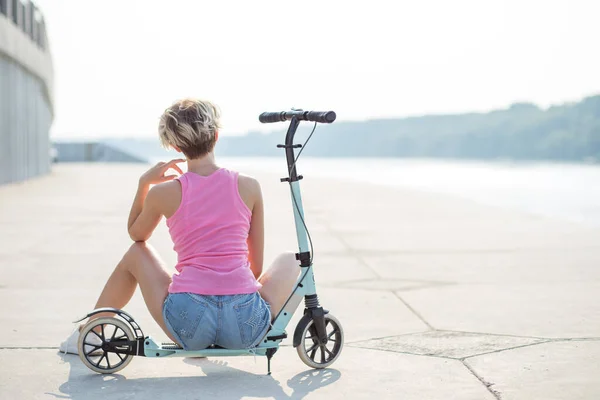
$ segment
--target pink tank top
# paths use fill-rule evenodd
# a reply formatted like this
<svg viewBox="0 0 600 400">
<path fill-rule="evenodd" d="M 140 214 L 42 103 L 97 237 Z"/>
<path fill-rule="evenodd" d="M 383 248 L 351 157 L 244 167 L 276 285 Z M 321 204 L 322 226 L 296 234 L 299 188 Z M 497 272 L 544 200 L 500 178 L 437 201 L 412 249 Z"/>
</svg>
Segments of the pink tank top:
<svg viewBox="0 0 600 400">
<path fill-rule="evenodd" d="M 189 171 L 178 178 L 183 192 L 179 209 L 166 221 L 174 245 L 174 249 L 178 256 L 178 261 L 172 283 L 169 289 L 170 293 L 188 292 L 209 295 L 225 295 L 254 293 L 261 287 L 249 267 L 247 239 L 250 226 L 251 212 L 240 197 L 238 186 L 238 173 L 222 168 L 208 176 L 202 176 Z"/>
</svg>

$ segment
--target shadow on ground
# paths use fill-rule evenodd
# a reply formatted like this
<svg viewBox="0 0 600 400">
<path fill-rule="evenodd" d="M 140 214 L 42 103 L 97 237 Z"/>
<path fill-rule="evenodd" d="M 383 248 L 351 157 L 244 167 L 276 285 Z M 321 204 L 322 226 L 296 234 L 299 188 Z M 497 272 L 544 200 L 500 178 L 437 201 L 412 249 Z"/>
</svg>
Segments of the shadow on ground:
<svg viewBox="0 0 600 400">
<path fill-rule="evenodd" d="M 232 367 L 226 361 L 202 358 L 186 358 L 182 361 L 192 367 L 200 368 L 202 375 L 194 376 L 173 376 L 140 378 L 134 377 L 126 377 L 120 374 L 103 375 L 92 372 L 83 365 L 77 356 L 67 355 L 62 357 L 64 362 L 70 365 L 69 379 L 59 387 L 59 393 L 45 393 L 59 399 L 89 400 L 96 399 L 128 399 L 143 396 L 150 398 L 190 399 L 203 398 L 217 398 L 238 399 L 250 397 L 284 399 L 302 399 L 308 394 L 337 381 L 341 375 L 337 369 L 307 370 L 299 373 L 286 381 L 283 386 L 277 378 L 277 370 L 271 376 L 252 373 Z M 165 365 L 164 373 L 168 376 L 171 372 Z"/>
</svg>

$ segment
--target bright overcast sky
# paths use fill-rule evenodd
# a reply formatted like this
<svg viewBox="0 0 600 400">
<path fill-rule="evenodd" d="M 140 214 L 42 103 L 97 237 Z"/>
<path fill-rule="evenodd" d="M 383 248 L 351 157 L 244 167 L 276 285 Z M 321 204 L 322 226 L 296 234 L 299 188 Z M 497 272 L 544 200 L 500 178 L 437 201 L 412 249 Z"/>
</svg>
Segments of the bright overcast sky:
<svg viewBox="0 0 600 400">
<path fill-rule="evenodd" d="M 516 101 L 532 101 L 542 106 L 569 101 L 600 92 L 600 54 L 598 50 L 600 3 L 594 0 L 535 1 L 531 0 L 305 1 L 212 1 L 178 0 L 160 1 L 36 0 L 46 17 L 55 69 L 56 115 L 52 137 L 154 136 L 160 113 L 175 99 L 188 96 L 210 99 L 223 109 L 223 134 L 235 134 L 265 127 L 257 122 L 259 112 L 299 108 L 337 111 L 339 120 L 346 120 L 483 110 L 506 106 Z"/>
</svg>

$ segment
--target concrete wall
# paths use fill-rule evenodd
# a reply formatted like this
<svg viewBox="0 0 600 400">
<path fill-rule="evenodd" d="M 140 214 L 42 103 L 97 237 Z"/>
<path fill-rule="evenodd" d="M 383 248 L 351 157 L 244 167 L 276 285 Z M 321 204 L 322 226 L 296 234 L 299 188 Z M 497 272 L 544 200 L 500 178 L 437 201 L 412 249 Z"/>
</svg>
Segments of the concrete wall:
<svg viewBox="0 0 600 400">
<path fill-rule="evenodd" d="M 147 161 L 110 146 L 103 143 L 91 142 L 57 142 L 55 145 L 58 153 L 57 158 L 57 162 L 123 162 L 146 163 Z"/>
<path fill-rule="evenodd" d="M 49 172 L 50 168 L 49 141 L 49 131 L 53 118 L 53 68 L 46 35 L 44 21 L 39 12 L 32 3 L 22 3 L 17 0 L 0 0 L 0 184 L 10 182 L 18 181 Z"/>
</svg>

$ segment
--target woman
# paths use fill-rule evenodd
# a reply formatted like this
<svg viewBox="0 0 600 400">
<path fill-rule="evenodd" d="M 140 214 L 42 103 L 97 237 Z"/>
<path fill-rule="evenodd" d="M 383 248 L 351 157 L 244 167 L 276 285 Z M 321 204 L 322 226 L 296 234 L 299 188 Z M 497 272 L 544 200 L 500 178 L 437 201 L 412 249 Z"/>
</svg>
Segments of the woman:
<svg viewBox="0 0 600 400">
<path fill-rule="evenodd" d="M 215 161 L 214 149 L 218 136 L 220 114 L 216 106 L 207 101 L 186 99 L 176 102 L 163 113 L 159 125 L 159 136 L 163 145 L 184 154 L 186 158 L 157 164 L 141 176 L 128 221 L 128 231 L 134 242 L 110 276 L 94 308 L 107 307 L 124 308 L 132 297 L 138 284 L 150 313 L 169 338 L 187 350 L 199 350 L 214 344 L 226 348 L 248 348 L 256 346 L 268 330 L 271 320 L 281 309 L 292 290 L 299 273 L 298 263 L 292 253 L 281 254 L 263 275 L 264 227 L 263 201 L 260 185 L 255 179 L 218 166 Z M 170 276 L 156 252 L 146 242 L 164 215 L 178 258 L 175 275 Z M 60 347 L 61 351 L 76 354 L 80 325 Z M 183 173 L 177 164 L 187 160 L 188 172 Z M 181 176 L 166 174 L 169 169 L 177 170 Z M 98 314 L 93 319 L 108 315 Z"/>
</svg>

